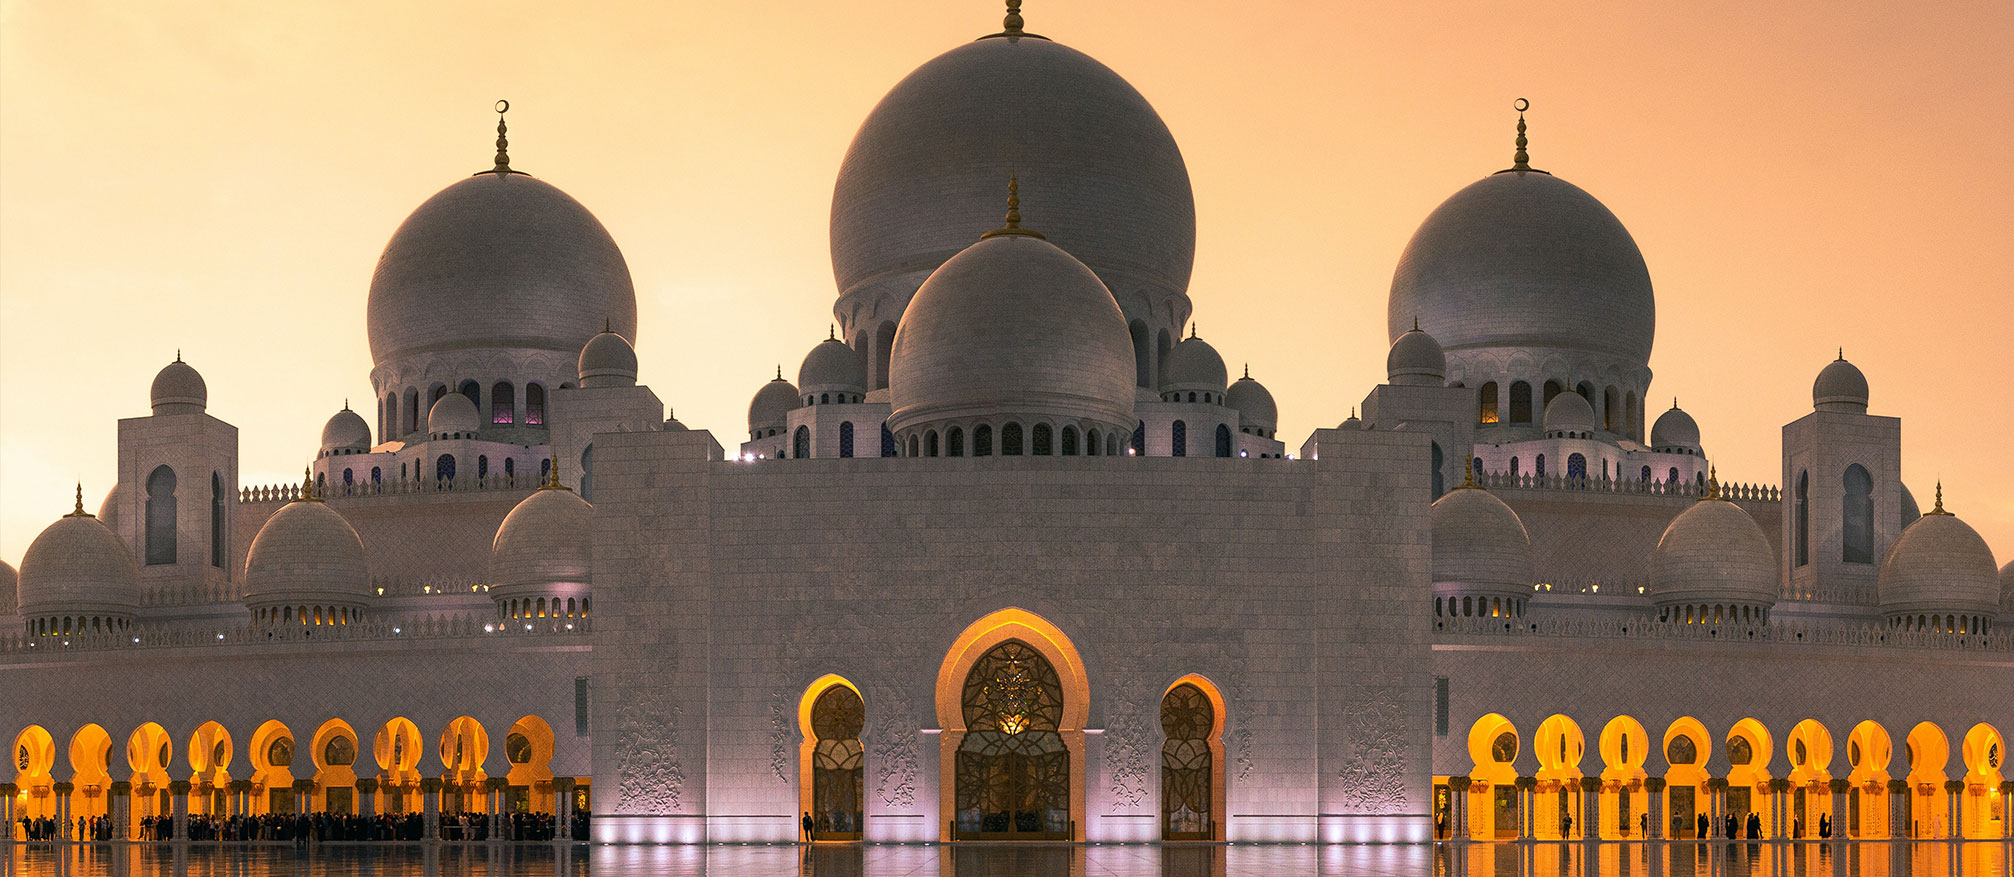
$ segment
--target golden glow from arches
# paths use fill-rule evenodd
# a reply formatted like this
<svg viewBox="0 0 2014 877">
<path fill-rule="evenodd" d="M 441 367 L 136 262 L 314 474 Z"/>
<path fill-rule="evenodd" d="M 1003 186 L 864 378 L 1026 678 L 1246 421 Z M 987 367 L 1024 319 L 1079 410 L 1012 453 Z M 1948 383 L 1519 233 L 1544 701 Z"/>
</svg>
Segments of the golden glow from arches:
<svg viewBox="0 0 2014 877">
<path fill-rule="evenodd" d="M 1795 784 L 1830 781 L 1831 776 L 1829 768 L 1834 756 L 1834 749 L 1831 735 L 1828 729 L 1816 720 L 1806 719 L 1797 724 L 1786 738 L 1785 750 L 1791 769 L 1788 778 Z M 1800 743 L 1803 747 L 1804 754 L 1800 759 L 1799 752 Z"/>
<path fill-rule="evenodd" d="M 1964 779 L 1967 788 L 1961 793 L 1960 827 L 1962 837 L 1970 839 L 2004 838 L 2010 803 L 2001 787 L 2005 776 L 2006 742 L 2000 731 L 1991 724 L 1979 723 L 1970 728 L 1961 744 L 1961 757 L 1968 769 Z"/>
<path fill-rule="evenodd" d="M 78 730 L 72 737 L 68 747 L 68 759 L 73 772 L 72 781 L 78 793 L 72 797 L 72 817 L 97 817 L 106 815 L 109 802 L 110 768 L 109 757 L 112 744 L 109 734 L 98 724 L 87 724 Z"/>
<path fill-rule="evenodd" d="M 1583 775 L 1579 765 L 1585 753 L 1585 736 L 1576 722 L 1561 713 L 1544 719 L 1534 734 L 1533 747 L 1534 755 L 1540 766 L 1535 778 L 1543 780 L 1557 780 L 1578 779 Z"/>
<path fill-rule="evenodd" d="M 1072 840 L 1083 841 L 1085 825 L 1085 728 L 1089 710 L 1089 680 L 1080 654 L 1068 636 L 1046 619 L 1017 607 L 1009 607 L 986 615 L 967 626 L 947 649 L 936 678 L 935 711 L 941 732 L 939 736 L 939 782 L 940 814 L 956 813 L 957 775 L 956 752 L 966 733 L 961 697 L 968 672 L 989 650 L 1008 640 L 1019 640 L 1043 655 L 1057 672 L 1064 699 L 1057 731 L 1070 755 L 1070 822 L 1074 826 Z M 949 831 L 948 820 L 940 830 Z"/>
<path fill-rule="evenodd" d="M 798 728 L 800 736 L 798 751 L 798 814 L 809 814 L 815 810 L 814 798 L 816 789 L 814 783 L 815 755 L 818 739 L 812 727 L 812 710 L 818 698 L 833 687 L 844 687 L 861 698 L 864 715 L 866 709 L 871 709 L 859 687 L 840 675 L 828 673 L 815 679 L 805 688 L 798 705 Z"/>
<path fill-rule="evenodd" d="M 1603 762 L 1602 779 L 1612 781 L 1640 780 L 1648 776 L 1644 766 L 1649 753 L 1650 738 L 1642 723 L 1627 715 L 1614 718 L 1603 727 L 1600 739 L 1600 754 Z"/>
<path fill-rule="evenodd" d="M 1943 801 L 1943 786 L 1947 779 L 1946 767 L 1950 758 L 1950 746 L 1945 732 L 1935 723 L 1925 721 L 1914 726 L 1904 741 L 1910 756 L 1910 770 L 1907 777 L 1913 802 L 1911 836 L 1918 838 L 1946 838 L 1949 834 Z"/>
<path fill-rule="evenodd" d="M 1213 711 L 1213 722 L 1206 739 L 1211 756 L 1211 771 L 1213 820 L 1216 824 L 1211 840 L 1221 840 L 1227 818 L 1228 810 L 1227 772 L 1225 768 L 1225 753 L 1222 739 L 1227 720 L 1228 710 L 1219 688 L 1205 676 L 1191 673 L 1174 680 L 1163 690 L 1162 701 L 1177 688 L 1185 684 L 1193 686 L 1204 694 Z"/>
<path fill-rule="evenodd" d="M 191 737 L 186 750 L 194 782 L 217 782 L 219 778 L 228 783 L 228 767 L 234 755 L 233 742 L 227 730 L 219 723 L 212 721 L 202 724 Z"/>
<path fill-rule="evenodd" d="M 439 759 L 444 772 L 441 779 L 450 784 L 465 784 L 486 779 L 483 769 L 489 745 L 487 732 L 478 721 L 466 714 L 452 720 L 444 728 L 439 739 Z"/>
<path fill-rule="evenodd" d="M 313 792 L 313 809 L 325 811 L 330 810 L 328 790 L 333 789 L 353 789 L 357 779 L 355 759 L 364 758 L 354 729 L 343 719 L 330 719 L 317 728 L 310 742 L 309 755 L 314 771 L 311 778 L 315 784 Z M 327 757 L 328 746 L 337 739 L 347 739 L 353 760 L 351 764 L 329 764 Z M 350 796 L 350 808 L 342 812 L 354 813 L 356 805 L 353 792 Z"/>
<path fill-rule="evenodd" d="M 555 794 L 550 784 L 554 776 L 551 767 L 556 745 L 555 737 L 547 722 L 535 715 L 525 715 L 513 723 L 506 736 L 506 761 L 508 768 L 506 779 L 509 785 L 527 789 L 526 807 L 535 812 L 557 812 Z M 508 756 L 508 741 L 511 734 L 522 735 L 530 745 L 530 758 L 524 763 L 512 762 Z"/>
</svg>

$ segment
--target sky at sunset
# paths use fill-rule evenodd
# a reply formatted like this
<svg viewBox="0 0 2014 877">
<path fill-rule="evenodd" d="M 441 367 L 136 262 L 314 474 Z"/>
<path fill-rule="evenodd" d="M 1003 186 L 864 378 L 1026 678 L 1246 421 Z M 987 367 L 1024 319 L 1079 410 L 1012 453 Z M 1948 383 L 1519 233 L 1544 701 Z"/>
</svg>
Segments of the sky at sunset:
<svg viewBox="0 0 2014 877">
<path fill-rule="evenodd" d="M 116 419 L 147 414 L 149 381 L 178 351 L 208 379 L 210 413 L 238 427 L 245 484 L 297 481 L 328 417 L 345 403 L 371 410 L 365 301 L 376 257 L 402 218 L 436 191 L 492 164 L 496 99 L 509 98 L 512 165 L 566 190 L 597 214 L 625 252 L 638 291 L 641 376 L 689 427 L 708 429 L 731 450 L 743 435 L 748 399 L 781 362 L 787 376 L 827 330 L 835 293 L 826 235 L 833 180 L 858 123 L 898 79 L 933 56 L 1000 27 L 1001 4 L 984 0 L 825 3 L 231 2 L 0 0 L 0 558 L 15 564 L 37 532 L 68 509 L 77 479 L 93 511 L 115 477 Z M 1632 231 L 1648 262 L 1658 301 L 1652 417 L 1675 396 L 1696 418 L 1723 481 L 1778 483 L 1781 426 L 1811 411 L 1811 380 L 1841 346 L 1871 381 L 1873 413 L 1903 418 L 1903 477 L 1926 509 L 1941 478 L 1947 507 L 1981 531 L 2002 564 L 2014 558 L 2014 419 L 2005 382 L 2014 370 L 2014 2 L 1401 3 L 1027 1 L 1027 28 L 1091 54 L 1131 81 L 1159 110 L 1181 147 L 1195 188 L 1198 244 L 1191 294 L 1202 336 L 1274 391 L 1288 448 L 1340 421 L 1384 376 L 1386 299 L 1396 261 L 1415 227 L 1445 196 L 1511 161 L 1515 98 L 1528 98 L 1532 162 L 1600 197 Z"/>
</svg>

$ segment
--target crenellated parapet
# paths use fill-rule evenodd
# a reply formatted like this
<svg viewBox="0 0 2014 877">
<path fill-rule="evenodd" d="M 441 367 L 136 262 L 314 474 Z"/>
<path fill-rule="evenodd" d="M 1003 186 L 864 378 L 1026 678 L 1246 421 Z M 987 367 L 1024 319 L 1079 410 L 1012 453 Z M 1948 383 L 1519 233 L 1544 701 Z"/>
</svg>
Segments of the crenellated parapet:
<svg viewBox="0 0 2014 877">
<path fill-rule="evenodd" d="M 1625 618 L 1536 618 L 1444 617 L 1434 619 L 1434 634 L 1439 639 L 1470 636 L 1762 643 L 1786 646 L 1853 646 L 2014 653 L 2014 632 L 2003 631 L 1985 634 L 1956 634 L 1903 630 L 1880 624 L 1830 623 L 1773 620 L 1765 624 L 1674 624 L 1649 614 Z"/>
<path fill-rule="evenodd" d="M 521 619 L 505 625 L 471 614 L 431 614 L 417 618 L 369 621 L 337 626 L 278 625 L 257 627 L 251 625 L 215 626 L 139 626 L 125 631 L 62 636 L 0 636 L 0 655 L 43 655 L 53 651 L 108 651 L 148 649 L 222 647 L 287 643 L 312 644 L 413 641 L 418 640 L 484 640 L 507 641 L 548 637 L 585 639 L 591 630 L 590 618 Z"/>
</svg>

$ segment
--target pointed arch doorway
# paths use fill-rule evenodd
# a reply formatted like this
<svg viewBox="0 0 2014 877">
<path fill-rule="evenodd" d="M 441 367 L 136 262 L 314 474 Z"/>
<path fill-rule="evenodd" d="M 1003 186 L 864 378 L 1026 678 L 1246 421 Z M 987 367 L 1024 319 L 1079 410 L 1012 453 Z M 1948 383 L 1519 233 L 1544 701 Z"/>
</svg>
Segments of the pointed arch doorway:
<svg viewBox="0 0 2014 877">
<path fill-rule="evenodd" d="M 1080 840 L 1084 797 L 1084 723 L 1088 714 L 1086 677 L 1077 651 L 1053 624 L 1021 609 L 1005 609 L 972 623 L 949 650 L 938 676 L 936 707 L 942 731 L 940 746 L 940 803 L 949 840 Z"/>
</svg>

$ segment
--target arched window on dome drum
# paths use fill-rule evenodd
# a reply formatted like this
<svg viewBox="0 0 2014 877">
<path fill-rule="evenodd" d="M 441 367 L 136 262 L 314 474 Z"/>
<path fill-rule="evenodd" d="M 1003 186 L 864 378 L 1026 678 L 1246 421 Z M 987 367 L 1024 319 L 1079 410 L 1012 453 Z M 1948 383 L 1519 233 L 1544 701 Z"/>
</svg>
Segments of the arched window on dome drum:
<svg viewBox="0 0 2014 877">
<path fill-rule="evenodd" d="M 417 389 L 409 388 L 406 391 L 406 408 L 403 434 L 419 430 L 419 397 Z"/>
<path fill-rule="evenodd" d="M 954 427 L 947 432 L 947 457 L 964 457 L 964 434 L 962 428 Z"/>
<path fill-rule="evenodd" d="M 1431 498 L 1437 500 L 1444 492 L 1445 487 L 1442 469 L 1444 465 L 1444 455 L 1441 447 L 1437 442 L 1433 442 L 1430 447 L 1431 477 Z"/>
<path fill-rule="evenodd" d="M 1100 432 L 1095 429 L 1091 429 L 1086 432 L 1085 455 L 1090 456 L 1100 455 L 1103 451 Z"/>
<path fill-rule="evenodd" d="M 1185 683 L 1170 690 L 1162 699 L 1160 721 L 1164 734 L 1161 756 L 1161 791 L 1164 840 L 1213 840 L 1214 764 L 1209 738 L 1216 724 L 1213 703 L 1195 684 Z"/>
<path fill-rule="evenodd" d="M 456 467 L 455 458 L 449 454 L 442 454 L 436 460 L 436 476 L 437 486 L 446 486 L 452 483 L 455 477 Z"/>
<path fill-rule="evenodd" d="M 1586 463 L 1585 455 L 1574 453 L 1569 456 L 1567 463 L 1567 478 L 1572 479 L 1583 479 L 1587 478 Z"/>
<path fill-rule="evenodd" d="M 1186 456 L 1186 422 L 1181 420 L 1175 420 L 1171 428 L 1171 456 L 1182 457 Z"/>
<path fill-rule="evenodd" d="M 177 540 L 176 475 L 167 465 L 161 465 L 151 472 L 146 483 L 147 496 L 145 504 L 145 558 L 148 565 L 174 564 L 177 559 Z"/>
<path fill-rule="evenodd" d="M 839 429 L 840 445 L 839 457 L 844 458 L 852 458 L 854 454 L 854 425 L 850 422 L 842 422 Z"/>
<path fill-rule="evenodd" d="M 480 385 L 475 380 L 465 380 L 460 383 L 458 390 L 466 398 L 480 411 L 482 406 Z"/>
<path fill-rule="evenodd" d="M 1215 456 L 1222 458 L 1232 457 L 1232 437 L 1228 426 L 1224 424 L 1219 424 L 1216 429 Z"/>
<path fill-rule="evenodd" d="M 1801 567 L 1809 564 L 1810 520 L 1809 495 L 1809 471 L 1800 471 L 1795 486 L 1794 501 L 1794 565 Z"/>
<path fill-rule="evenodd" d="M 1546 460 L 1545 455 L 1540 454 L 1535 457 L 1535 468 L 1534 473 L 1535 477 L 1542 478 L 1546 477 Z"/>
<path fill-rule="evenodd" d="M 1532 423 L 1532 402 L 1531 385 L 1523 380 L 1511 383 L 1509 395 L 1509 423 Z"/>
<path fill-rule="evenodd" d="M 913 458 L 920 456 L 920 440 L 918 436 L 912 434 L 909 438 L 908 443 L 908 456 Z"/>
<path fill-rule="evenodd" d="M 793 433 L 791 456 L 796 459 L 804 459 L 811 456 L 810 437 L 808 427 L 800 425 Z"/>
<path fill-rule="evenodd" d="M 228 546 L 226 526 L 228 512 L 227 495 L 220 473 L 213 472 L 211 483 L 212 493 L 210 505 L 210 561 L 213 567 L 220 569 L 226 569 Z M 345 484 L 350 482 L 350 470 L 345 469 Z"/>
<path fill-rule="evenodd" d="M 1646 465 L 1641 468 L 1640 478 L 1640 482 L 1646 483 L 1650 482 L 1652 475 L 1651 467 Z"/>
<path fill-rule="evenodd" d="M 897 453 L 896 439 L 885 423 L 881 427 L 881 457 L 894 457 Z"/>
<path fill-rule="evenodd" d="M 514 486 L 515 482 L 515 471 L 514 458 L 507 458 L 504 461 L 504 476 L 508 484 Z"/>
<path fill-rule="evenodd" d="M 1514 456 L 1509 461 L 1509 474 L 1514 478 L 1520 475 L 1520 462 L 1519 458 Z"/>
<path fill-rule="evenodd" d="M 1621 407 L 1619 390 L 1615 387 L 1610 385 L 1603 392 L 1603 428 L 1611 432 L 1619 433 L 1624 431 L 1624 425 L 1622 421 L 1623 412 Z"/>
<path fill-rule="evenodd" d="M 973 456 L 978 457 L 990 456 L 992 452 L 993 437 L 991 425 L 982 424 L 974 428 L 973 435 Z"/>
<path fill-rule="evenodd" d="M 541 385 L 533 383 L 525 386 L 526 408 L 524 421 L 526 425 L 534 426 L 543 425 L 545 410 L 545 390 Z"/>
<path fill-rule="evenodd" d="M 1070 839 L 1071 756 L 1058 730 L 1064 706 L 1062 686 L 1054 666 L 1033 647 L 1012 638 L 991 649 L 974 664 L 964 682 L 960 701 L 967 730 L 956 751 L 953 826 L 956 839 Z"/>
<path fill-rule="evenodd" d="M 491 424 L 506 425 L 514 423 L 515 386 L 508 382 L 498 382 L 493 385 L 491 393 Z"/>
<path fill-rule="evenodd" d="M 1479 403 L 1478 424 L 1494 424 L 1499 422 L 1498 401 L 1498 384 L 1494 382 L 1487 382 L 1479 389 Z"/>
<path fill-rule="evenodd" d="M 1062 430 L 1061 447 L 1062 456 L 1076 455 L 1078 451 L 1078 434 L 1073 426 L 1065 425 Z"/>
<path fill-rule="evenodd" d="M 888 373 L 892 350 L 892 345 L 896 332 L 896 324 L 891 321 L 885 321 L 877 328 L 874 344 L 874 367 L 872 376 L 873 386 L 869 389 L 886 389 L 889 385 Z M 883 456 L 893 456 L 892 452 Z"/>
<path fill-rule="evenodd" d="M 1170 332 L 1164 328 L 1158 332 L 1155 350 L 1155 355 L 1153 369 L 1150 373 L 1155 382 L 1152 386 L 1157 386 L 1166 382 L 1166 366 L 1172 347 Z"/>
<path fill-rule="evenodd" d="M 1642 442 L 1641 431 L 1639 425 L 1639 408 L 1637 394 L 1632 390 L 1625 395 L 1625 416 L 1624 429 L 1630 437 Z"/>
<path fill-rule="evenodd" d="M 399 434 L 399 401 L 397 393 L 390 393 L 382 401 L 380 413 L 380 427 L 379 438 L 380 442 L 389 441 Z"/>
<path fill-rule="evenodd" d="M 1564 389 L 1562 382 L 1555 380 L 1547 380 L 1543 386 L 1543 393 L 1541 405 L 1541 410 L 1550 404 Z"/>
<path fill-rule="evenodd" d="M 855 840 L 860 839 L 864 823 L 864 749 L 858 738 L 864 726 L 864 706 L 857 692 L 844 684 L 833 684 L 817 697 L 811 709 L 811 728 L 816 741 L 812 753 L 812 810 L 814 840 Z"/>
<path fill-rule="evenodd" d="M 382 481 L 382 471 L 381 467 L 372 467 L 370 475 L 372 484 L 380 484 Z"/>
<path fill-rule="evenodd" d="M 1136 361 L 1136 386 L 1153 389 L 1157 387 L 1152 369 L 1152 350 L 1148 331 L 1143 321 L 1134 320 L 1128 326 Z"/>
<path fill-rule="evenodd" d="M 1015 422 L 1008 422 L 1001 427 L 1000 435 L 1001 455 L 1021 455 L 1023 451 L 1023 431 L 1021 425 Z"/>
<path fill-rule="evenodd" d="M 489 471 L 489 463 L 486 455 L 479 455 L 478 460 L 478 464 L 477 477 L 480 479 L 487 478 Z"/>
<path fill-rule="evenodd" d="M 940 435 L 934 430 L 926 431 L 924 444 L 925 446 L 925 456 L 930 457 L 936 457 L 940 456 Z"/>
<path fill-rule="evenodd" d="M 1131 447 L 1134 454 L 1140 456 L 1145 456 L 1145 435 L 1144 422 L 1136 426 L 1131 438 Z"/>
<path fill-rule="evenodd" d="M 542 458 L 540 462 L 540 473 L 539 478 L 541 485 L 550 479 L 551 465 L 552 462 L 550 458 Z"/>
<path fill-rule="evenodd" d="M 579 494 L 584 501 L 592 502 L 593 447 L 591 443 L 582 451 L 580 469 L 580 474 L 578 478 Z"/>
<path fill-rule="evenodd" d="M 1053 438 L 1052 427 L 1045 423 L 1037 423 L 1031 429 L 1031 454 L 1036 455 L 1051 455 L 1053 451 Z"/>
<path fill-rule="evenodd" d="M 1844 490 L 1841 515 L 1843 547 L 1843 561 L 1849 563 L 1872 563 L 1874 534 L 1872 479 L 1867 470 L 1859 464 L 1851 464 L 1842 476 Z"/>
</svg>

